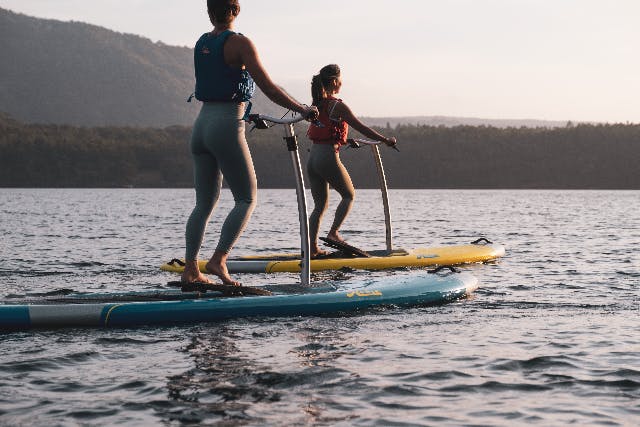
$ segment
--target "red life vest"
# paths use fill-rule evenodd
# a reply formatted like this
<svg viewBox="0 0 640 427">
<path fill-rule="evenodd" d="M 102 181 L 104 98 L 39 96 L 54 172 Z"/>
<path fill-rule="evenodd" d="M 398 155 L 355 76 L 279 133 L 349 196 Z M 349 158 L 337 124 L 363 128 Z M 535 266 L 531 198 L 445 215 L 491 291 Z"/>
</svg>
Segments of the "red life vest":
<svg viewBox="0 0 640 427">
<path fill-rule="evenodd" d="M 336 104 L 343 100 L 332 97 L 328 97 L 322 101 L 319 110 L 319 115 L 318 120 L 324 127 L 317 126 L 312 123 L 308 128 L 307 135 L 315 144 L 332 144 L 346 145 L 348 130 L 348 124 L 343 119 L 331 119 L 330 116 Z"/>
</svg>

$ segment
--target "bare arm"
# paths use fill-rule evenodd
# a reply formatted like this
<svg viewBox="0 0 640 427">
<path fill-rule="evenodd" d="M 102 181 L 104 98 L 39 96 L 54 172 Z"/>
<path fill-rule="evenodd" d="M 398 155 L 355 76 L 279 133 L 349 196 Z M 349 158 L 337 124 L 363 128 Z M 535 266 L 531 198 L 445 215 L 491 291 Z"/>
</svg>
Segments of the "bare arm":
<svg viewBox="0 0 640 427">
<path fill-rule="evenodd" d="M 336 117 L 340 117 L 356 130 L 365 136 L 374 140 L 380 141 L 390 146 L 396 145 L 396 138 L 394 137 L 388 138 L 367 126 L 357 118 L 346 104 L 338 101 L 335 106 L 333 111 L 332 116 Z"/>
<path fill-rule="evenodd" d="M 270 100 L 283 107 L 300 113 L 307 116 L 310 108 L 299 103 L 291 97 L 273 82 L 264 68 L 260 60 L 256 49 L 251 40 L 241 35 L 234 40 L 237 44 L 239 56 L 239 62 L 244 65 L 257 85 Z"/>
</svg>

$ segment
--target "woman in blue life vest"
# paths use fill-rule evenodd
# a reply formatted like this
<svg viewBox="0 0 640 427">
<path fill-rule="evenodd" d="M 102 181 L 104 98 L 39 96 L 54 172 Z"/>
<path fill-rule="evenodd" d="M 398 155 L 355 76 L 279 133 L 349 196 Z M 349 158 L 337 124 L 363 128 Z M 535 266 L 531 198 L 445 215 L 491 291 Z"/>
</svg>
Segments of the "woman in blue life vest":
<svg viewBox="0 0 640 427">
<path fill-rule="evenodd" d="M 311 89 L 313 104 L 319 111 L 318 121 L 324 126 L 310 125 L 307 135 L 313 142 L 307 166 L 307 171 L 314 203 L 314 208 L 309 220 L 311 246 L 310 251 L 312 257 L 325 256 L 327 252 L 319 249 L 318 244 L 319 227 L 324 213 L 328 205 L 329 186 L 334 188 L 342 198 L 337 208 L 327 239 L 344 242 L 338 231 L 352 207 L 355 195 L 351 179 L 339 156 L 339 148 L 346 144 L 349 125 L 368 138 L 394 146 L 397 140 L 393 137 L 389 139 L 362 123 L 342 100 L 335 97 L 339 92 L 342 84 L 338 65 L 332 64 L 324 67 L 312 78 Z"/>
<path fill-rule="evenodd" d="M 190 144 L 194 165 L 194 180 L 196 195 L 196 204 L 186 224 L 186 238 L 185 269 L 181 278 L 182 282 L 212 282 L 198 270 L 197 258 L 203 239 L 207 223 L 219 197 L 223 175 L 233 195 L 235 204 L 223 223 L 218 244 L 206 267 L 208 273 L 218 276 L 225 285 L 240 285 L 229 276 L 226 264 L 227 256 L 244 229 L 254 209 L 256 198 L 256 178 L 253 164 L 245 136 L 245 126 L 242 118 L 245 111 L 245 104 L 252 96 L 255 82 L 269 99 L 283 107 L 297 112 L 309 119 L 315 119 L 318 113 L 317 109 L 300 104 L 275 85 L 262 65 L 256 48 L 248 38 L 230 30 L 241 9 L 237 0 L 207 0 L 207 9 L 214 30 L 203 35 L 198 41 L 194 50 L 194 60 L 196 80 L 195 97 L 204 103 L 194 124 Z"/>
</svg>

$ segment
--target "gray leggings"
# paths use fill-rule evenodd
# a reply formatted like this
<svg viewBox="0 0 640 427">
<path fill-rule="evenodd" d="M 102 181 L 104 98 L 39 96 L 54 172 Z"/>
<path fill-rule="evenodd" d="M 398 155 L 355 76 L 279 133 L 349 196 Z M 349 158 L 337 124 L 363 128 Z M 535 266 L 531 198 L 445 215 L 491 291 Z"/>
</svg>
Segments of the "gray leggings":
<svg viewBox="0 0 640 427">
<path fill-rule="evenodd" d="M 314 202 L 314 209 L 309 218 L 310 236 L 311 242 L 317 242 L 321 220 L 328 206 L 329 190 L 329 184 L 341 195 L 342 199 L 337 208 L 332 226 L 332 230 L 338 230 L 344 221 L 352 206 L 355 196 L 355 191 L 350 177 L 333 145 L 329 144 L 313 144 L 307 166 L 307 173 L 309 178 L 312 195 Z"/>
<path fill-rule="evenodd" d="M 229 252 L 246 226 L 255 206 L 257 188 L 255 171 L 245 136 L 245 125 L 241 120 L 244 110 L 244 104 L 222 103 L 204 103 L 194 125 L 190 144 L 194 165 L 194 179 L 196 195 L 196 205 L 188 220 L 186 228 L 186 248 L 185 259 L 196 260 L 202 243 L 208 220 L 219 198 L 223 175 L 234 197 L 235 205 L 224 221 L 216 250 Z"/>
</svg>

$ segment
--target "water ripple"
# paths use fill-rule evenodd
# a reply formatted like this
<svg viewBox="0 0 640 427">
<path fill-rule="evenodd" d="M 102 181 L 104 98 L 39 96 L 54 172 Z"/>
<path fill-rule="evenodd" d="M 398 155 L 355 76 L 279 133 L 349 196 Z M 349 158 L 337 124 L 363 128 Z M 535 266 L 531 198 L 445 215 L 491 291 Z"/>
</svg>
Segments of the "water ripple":
<svg viewBox="0 0 640 427">
<path fill-rule="evenodd" d="M 124 330 L 64 330 L 0 335 L 0 425 L 198 425 L 253 426 L 308 425 L 318 426 L 603 425 L 628 426 L 640 416 L 640 378 L 637 330 L 640 299 L 639 192 L 579 191 L 394 190 L 390 192 L 395 247 L 409 248 L 466 242 L 484 234 L 507 247 L 507 256 L 498 263 L 462 266 L 480 279 L 481 288 L 469 299 L 445 306 L 399 309 L 391 307 L 344 316 L 235 320 L 216 324 Z M 103 292 L 158 289 L 177 276 L 158 270 L 160 262 L 183 254 L 184 221 L 193 203 L 193 190 L 58 190 L 0 189 L 0 246 L 4 261 L 0 273 L 2 293 L 14 299 L 59 296 L 72 291 Z M 294 190 L 260 190 L 258 207 L 233 253 L 296 252 L 299 242 Z M 358 190 L 358 197 L 342 234 L 354 245 L 374 249 L 385 247 L 379 191 Z M 201 252 L 203 258 L 214 251 L 223 216 L 233 205 L 233 197 L 224 189 Z M 347 282 L 359 277 L 380 277 L 395 273 L 346 271 L 314 274 L 313 279 Z M 241 275 L 246 285 L 292 284 L 297 275 Z M 335 209 L 337 201 L 333 196 L 328 210 Z"/>
</svg>

